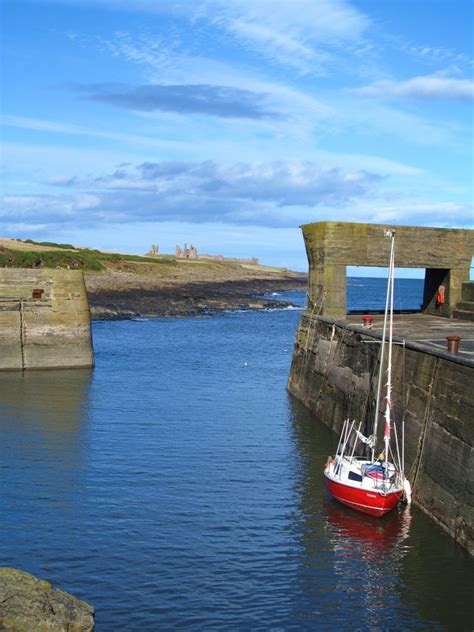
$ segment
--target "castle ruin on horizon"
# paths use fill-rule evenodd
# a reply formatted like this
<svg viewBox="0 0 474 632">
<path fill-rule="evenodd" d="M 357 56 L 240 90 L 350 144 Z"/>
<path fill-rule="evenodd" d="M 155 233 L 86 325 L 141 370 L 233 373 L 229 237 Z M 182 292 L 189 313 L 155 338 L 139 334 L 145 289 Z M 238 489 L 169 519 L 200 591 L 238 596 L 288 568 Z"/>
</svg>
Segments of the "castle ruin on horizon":
<svg viewBox="0 0 474 632">
<path fill-rule="evenodd" d="M 231 258 L 220 255 L 198 254 L 197 249 L 192 243 L 188 246 L 186 242 L 182 249 L 180 245 L 176 245 L 175 256 L 178 259 L 205 260 L 210 260 L 244 264 L 259 265 L 259 259 L 255 257 L 251 258 Z M 152 257 L 162 256 L 159 252 L 159 246 L 156 244 L 152 244 L 149 252 L 147 252 L 145 256 Z"/>
</svg>

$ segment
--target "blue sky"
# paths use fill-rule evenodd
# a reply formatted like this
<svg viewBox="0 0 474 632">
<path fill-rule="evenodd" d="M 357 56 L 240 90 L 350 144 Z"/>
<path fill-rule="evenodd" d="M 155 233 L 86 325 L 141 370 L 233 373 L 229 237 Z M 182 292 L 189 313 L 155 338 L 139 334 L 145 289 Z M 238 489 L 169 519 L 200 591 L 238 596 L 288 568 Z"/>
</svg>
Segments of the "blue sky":
<svg viewBox="0 0 474 632">
<path fill-rule="evenodd" d="M 173 252 L 176 243 L 193 242 L 201 252 L 234 256 L 258 256 L 263 263 L 304 269 L 307 262 L 298 225 L 312 221 L 335 220 L 473 228 L 473 3 L 469 0 L 127 0 L 2 0 L 2 200 L 0 222 L 2 236 L 73 242 L 79 245 L 142 253 L 154 242 L 165 252 Z"/>
</svg>

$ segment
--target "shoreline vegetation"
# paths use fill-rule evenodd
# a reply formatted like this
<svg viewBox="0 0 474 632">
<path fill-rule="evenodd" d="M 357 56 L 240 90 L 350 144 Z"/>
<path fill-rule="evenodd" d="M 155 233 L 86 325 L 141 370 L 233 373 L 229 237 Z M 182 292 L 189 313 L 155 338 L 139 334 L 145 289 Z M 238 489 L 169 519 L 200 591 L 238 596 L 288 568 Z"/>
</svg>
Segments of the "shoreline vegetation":
<svg viewBox="0 0 474 632">
<path fill-rule="evenodd" d="M 29 240 L 0 239 L 0 267 L 31 268 L 56 268 L 83 270 L 92 320 L 107 320 L 172 316 L 181 317 L 211 314 L 225 310 L 282 308 L 292 304 L 281 300 L 275 300 L 262 295 L 274 292 L 306 289 L 307 275 L 282 268 L 226 261 L 178 259 L 170 255 L 162 255 L 151 257 L 103 251 L 50 242 L 36 242 Z"/>
</svg>

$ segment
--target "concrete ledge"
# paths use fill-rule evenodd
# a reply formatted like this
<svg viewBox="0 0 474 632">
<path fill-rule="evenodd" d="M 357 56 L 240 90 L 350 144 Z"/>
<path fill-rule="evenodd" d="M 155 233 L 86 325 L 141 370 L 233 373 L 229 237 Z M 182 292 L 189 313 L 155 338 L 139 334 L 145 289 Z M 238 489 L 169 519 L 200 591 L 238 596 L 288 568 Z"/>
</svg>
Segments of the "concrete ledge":
<svg viewBox="0 0 474 632">
<path fill-rule="evenodd" d="M 48 368 L 88 368 L 94 366 L 91 335 L 90 314 L 82 271 L 37 269 L 23 269 L 1 268 L 0 273 L 0 370 L 24 370 Z"/>
</svg>

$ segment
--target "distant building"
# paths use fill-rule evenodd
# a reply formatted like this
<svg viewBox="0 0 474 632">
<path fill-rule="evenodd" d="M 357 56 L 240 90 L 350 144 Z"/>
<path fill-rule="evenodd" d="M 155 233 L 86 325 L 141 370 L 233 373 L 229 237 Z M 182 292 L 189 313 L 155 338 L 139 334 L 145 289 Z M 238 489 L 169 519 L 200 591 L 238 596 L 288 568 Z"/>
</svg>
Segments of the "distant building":
<svg viewBox="0 0 474 632">
<path fill-rule="evenodd" d="M 159 252 L 159 248 L 157 244 L 152 244 L 150 250 L 145 256 L 158 256 Z"/>
<path fill-rule="evenodd" d="M 234 263 L 252 265 L 259 265 L 259 261 L 256 257 L 247 259 L 243 258 L 227 258 L 221 255 L 198 254 L 197 248 L 192 243 L 188 246 L 185 241 L 183 248 L 179 245 L 176 245 L 175 256 L 178 259 L 195 259 L 210 260 Z M 150 250 L 145 256 L 159 256 L 158 245 L 152 244 Z"/>
</svg>

